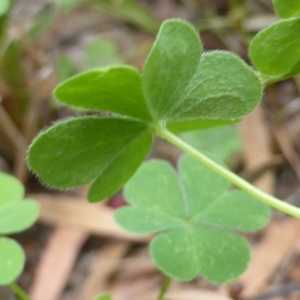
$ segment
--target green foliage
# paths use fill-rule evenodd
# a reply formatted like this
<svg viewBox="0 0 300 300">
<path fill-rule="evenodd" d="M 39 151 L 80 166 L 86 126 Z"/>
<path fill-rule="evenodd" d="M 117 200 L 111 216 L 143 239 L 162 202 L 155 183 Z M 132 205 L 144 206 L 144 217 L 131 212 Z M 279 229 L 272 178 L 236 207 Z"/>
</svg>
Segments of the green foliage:
<svg viewBox="0 0 300 300">
<path fill-rule="evenodd" d="M 250 56 L 253 63 L 260 72 L 270 75 L 283 77 L 293 69 L 300 60 L 300 37 L 299 33 L 300 29 L 300 18 L 292 18 L 290 19 L 282 20 L 275 23 L 258 33 L 252 41 L 250 45 Z"/>
<path fill-rule="evenodd" d="M 99 67 L 104 67 L 108 65 L 121 63 L 123 60 L 119 54 L 116 45 L 112 41 L 102 38 L 94 40 L 87 45 L 84 50 L 84 63 L 82 67 L 77 66 L 75 62 L 67 54 L 63 54 L 58 57 L 56 61 L 56 68 L 59 80 L 62 81 L 67 79 L 73 76 L 81 70 Z"/>
<path fill-rule="evenodd" d="M 222 126 L 224 127 L 213 128 L 202 130 L 189 132 L 182 135 L 183 139 L 189 143 L 193 147 L 206 155 L 211 158 L 217 158 L 223 161 L 227 161 L 232 155 L 240 150 L 241 146 L 241 141 L 238 134 L 236 126 Z"/>
<path fill-rule="evenodd" d="M 10 7 L 10 0 L 1 0 L 0 3 L 0 16 L 4 15 L 9 9 Z"/>
<path fill-rule="evenodd" d="M 228 190 L 230 183 L 221 177 L 216 177 L 214 172 L 200 164 L 191 157 L 184 155 L 179 161 L 179 177 L 168 163 L 155 160 L 144 163 L 125 187 L 125 197 L 131 206 L 120 208 L 115 215 L 116 220 L 124 229 L 137 233 L 157 233 L 150 246 L 150 253 L 155 263 L 163 272 L 172 277 L 181 280 L 190 280 L 194 278 L 200 273 L 208 280 L 219 283 L 229 281 L 239 276 L 246 268 L 250 259 L 248 246 L 244 239 L 237 235 L 235 231 L 253 231 L 264 227 L 269 220 L 270 214 L 268 207 L 242 191 L 234 190 Z"/>
<path fill-rule="evenodd" d="M 24 188 L 22 184 L 15 178 L 9 175 L 0 172 L 0 234 L 7 234 L 16 233 L 24 230 L 30 227 L 34 223 L 37 218 L 39 210 L 38 205 L 35 201 L 28 199 L 22 201 L 24 194 Z"/>
<path fill-rule="evenodd" d="M 86 48 L 85 52 L 85 56 L 86 64 L 88 68 L 102 67 L 113 64 L 117 64 L 122 62 L 122 60 L 118 52 L 118 50 L 115 44 L 111 41 L 107 39 L 101 38 L 99 38 L 89 43 Z"/>
<path fill-rule="evenodd" d="M 72 9 L 82 1 L 82 0 L 50 0 L 46 0 L 50 3 L 53 3 L 57 5 L 64 14 Z"/>
<path fill-rule="evenodd" d="M 237 234 L 241 231 L 252 231 L 262 228 L 268 221 L 270 213 L 266 206 L 240 190 L 228 190 L 231 184 L 197 162 L 202 162 L 218 173 L 261 200 L 285 211 L 292 212 L 292 208 L 269 195 L 265 195 L 223 167 L 211 161 L 172 134 L 210 128 L 206 131 L 185 134 L 184 138 L 207 155 L 226 160 L 231 152 L 239 146 L 238 140 L 228 141 L 232 134 L 231 129 L 216 132 L 213 127 L 236 123 L 255 108 L 262 95 L 262 83 L 275 81 L 292 76 L 300 72 L 300 17 L 300 0 L 274 0 L 275 10 L 280 17 L 285 18 L 262 31 L 255 37 L 250 46 L 250 55 L 254 65 L 260 71 L 259 75 L 236 55 L 225 51 L 211 51 L 204 54 L 198 32 L 188 23 L 180 20 L 169 20 L 163 23 L 141 74 L 136 69 L 126 66 L 117 66 L 85 72 L 63 82 L 56 89 L 54 95 L 58 100 L 67 105 L 90 110 L 94 115 L 61 121 L 38 135 L 28 151 L 28 162 L 32 170 L 48 185 L 62 189 L 71 188 L 91 183 L 87 198 L 93 202 L 103 199 L 117 191 L 133 176 L 125 188 L 125 195 L 130 205 L 122 208 L 116 212 L 116 219 L 125 229 L 137 233 L 156 233 L 150 247 L 151 255 L 158 268 L 168 275 L 181 280 L 191 280 L 200 273 L 209 280 L 218 283 L 230 281 L 240 275 L 249 263 L 250 251 L 246 241 Z M 30 201 L 19 201 L 23 196 L 23 187 L 15 180 L 13 192 L 5 190 L 10 184 L 3 184 L 0 188 L 0 234 L 17 232 L 31 225 L 37 214 L 37 206 Z M 157 32 L 158 22 L 134 0 L 96 0 L 97 7 L 113 13 L 152 32 Z M 0 270 L 8 270 L 0 273 L 0 284 L 10 282 L 18 276 L 24 263 L 23 250 L 11 239 L 0 237 Z M 161 136 L 199 160 L 184 155 L 179 161 L 179 175 L 166 163 L 156 160 L 146 163 L 136 172 L 149 152 L 155 135 Z M 89 66 L 101 66 L 110 60 L 117 61 L 116 50 L 113 45 L 100 40 L 93 43 L 87 48 L 86 57 Z M 80 0 L 65 1 L 47 0 L 58 3 L 64 12 L 75 6 Z M 65 60 L 62 75 L 63 79 L 75 72 L 76 66 Z M 111 300 L 110 294 L 98 295 L 95 300 Z M 40 22 L 46 24 L 55 16 L 50 15 Z"/>
<path fill-rule="evenodd" d="M 92 182 L 88 197 L 90 201 L 100 200 L 114 193 L 130 178 L 146 156 L 152 146 L 152 137 L 158 127 L 166 127 L 175 132 L 182 132 L 233 123 L 238 121 L 255 107 L 259 101 L 262 93 L 262 86 L 254 71 L 235 55 L 224 51 L 218 51 L 202 54 L 202 49 L 198 34 L 192 26 L 181 20 L 169 20 L 163 24 L 143 70 L 142 77 L 134 68 L 126 66 L 117 66 L 85 72 L 67 80 L 57 87 L 54 94 L 58 100 L 68 105 L 89 109 L 109 112 L 113 117 L 96 117 L 79 118 L 59 123 L 39 135 L 29 150 L 28 161 L 31 168 L 46 184 L 62 189 L 71 188 Z"/>
<path fill-rule="evenodd" d="M 105 294 L 100 295 L 95 298 L 94 300 L 111 300 L 112 299 L 109 293 L 105 293 Z"/>
<path fill-rule="evenodd" d="M 31 25 L 31 27 L 28 33 L 32 40 L 36 40 L 38 38 L 55 22 L 55 18 L 57 17 L 57 11 L 49 9 L 50 10 L 45 10 L 45 12 L 37 16 L 37 19 Z M 48 0 L 50 1 L 52 0 Z"/>
<path fill-rule="evenodd" d="M 266 82 L 271 82 L 288 78 L 300 73 L 300 38 L 299 34 L 300 28 L 300 17 L 296 18 L 292 18 L 300 14 L 300 0 L 291 0 L 287 1 L 283 0 L 274 0 L 274 6 L 277 13 L 283 19 L 273 24 L 258 33 L 251 43 L 249 51 L 251 59 L 254 65 L 261 73 L 269 75 Z"/>
<path fill-rule="evenodd" d="M 8 284 L 12 282 L 19 276 L 23 269 L 25 260 L 25 256 L 23 250 L 18 243 L 11 239 L 10 238 L 0 237 L 0 271 L 1 269 L 0 276 L 0 285 L 4 285 Z"/>
<path fill-rule="evenodd" d="M 274 6 L 277 14 L 282 18 L 288 18 L 300 15 L 300 1 L 298 0 L 273 0 Z"/>
<path fill-rule="evenodd" d="M 23 67 L 21 58 L 22 56 L 22 47 L 19 43 L 15 42 L 11 42 L 1 60 L 0 70 L 2 77 L 6 84 L 10 89 L 14 91 L 14 97 L 10 101 L 10 107 L 14 107 L 15 119 L 21 120 L 23 114 L 27 109 L 30 102 L 30 99 L 28 91 L 26 87 L 26 74 Z M 12 65 L 14 66 L 12 69 Z"/>
<path fill-rule="evenodd" d="M 95 0 L 95 5 L 94 7 L 102 9 L 119 17 L 152 33 L 156 33 L 159 28 L 159 24 L 157 20 L 145 9 L 135 0 L 120 0 L 116 1 L 110 0 Z"/>
<path fill-rule="evenodd" d="M 105 69 L 97 69 L 85 72 L 65 81 L 56 88 L 53 95 L 60 101 L 66 104 L 84 108 L 102 110 L 116 113 L 145 121 L 151 121 L 143 96 L 142 86 L 140 76 L 138 72 L 134 68 L 125 66 L 113 67 Z"/>
<path fill-rule="evenodd" d="M 0 271 L 0 284 L 7 284 L 15 280 L 23 269 L 25 258 L 22 248 L 14 241 L 8 238 L 2 237 L 2 235 L 16 233 L 20 232 L 30 227 L 36 220 L 38 216 L 39 210 L 38 204 L 34 201 L 29 199 L 22 200 L 24 193 L 24 187 L 17 179 L 9 175 L 0 172 Z"/>
<path fill-rule="evenodd" d="M 55 125 L 41 134 L 30 148 L 28 157 L 28 161 L 32 169 L 46 182 L 52 186 L 59 188 L 71 188 L 93 182 L 90 188 L 88 197 L 90 201 L 95 201 L 100 200 L 120 189 L 140 165 L 149 151 L 152 144 L 152 136 L 146 124 L 132 119 L 109 117 L 82 117 L 62 122 Z"/>
<path fill-rule="evenodd" d="M 78 72 L 78 68 L 75 63 L 69 56 L 62 54 L 57 58 L 55 66 L 56 66 L 57 73 L 59 81 L 62 81 L 67 79 L 74 75 Z"/>
<path fill-rule="evenodd" d="M 255 37 L 250 46 L 250 56 L 259 73 L 255 71 L 234 54 L 224 51 L 203 52 L 198 32 L 188 23 L 180 20 L 169 20 L 163 23 L 141 74 L 134 68 L 127 66 L 116 66 L 88 71 L 73 77 L 61 83 L 54 92 L 55 97 L 64 104 L 93 112 L 93 116 L 75 118 L 59 122 L 40 134 L 29 149 L 28 162 L 33 171 L 48 185 L 62 189 L 71 188 L 91 183 L 87 198 L 92 202 L 106 198 L 118 190 L 133 176 L 125 187 L 125 196 L 130 205 L 116 211 L 116 219 L 122 227 L 135 233 L 156 233 L 150 245 L 150 254 L 159 269 L 171 277 L 181 280 L 193 280 L 199 273 L 210 281 L 221 283 L 235 279 L 244 271 L 250 261 L 250 249 L 246 242 L 238 233 L 257 230 L 266 225 L 270 216 L 269 207 L 254 199 L 253 195 L 264 202 L 295 216 L 300 215 L 298 210 L 256 189 L 228 170 L 206 157 L 218 157 L 224 162 L 231 153 L 239 147 L 239 140 L 231 139 L 234 127 L 226 127 L 221 131 L 212 128 L 237 122 L 256 107 L 262 95 L 262 84 L 287 78 L 300 72 L 300 33 L 299 1 L 274 0 L 275 10 L 280 17 L 285 18 L 263 30 Z M 157 22 L 133 0 L 127 1 L 98 0 L 99 6 L 153 32 L 157 30 Z M 161 136 L 195 158 L 184 155 L 179 162 L 179 175 L 169 164 L 156 160 L 148 162 L 138 169 L 149 152 L 155 135 Z M 117 61 L 116 50 L 113 44 L 100 40 L 94 42 L 86 50 L 86 60 L 90 66 L 101 66 L 110 60 Z M 19 230 L 27 224 L 10 225 L 0 214 L 0 218 L 11 231 Z M 194 148 L 181 141 L 172 133 L 184 133 L 184 137 Z M 20 220 L 27 207 L 23 207 L 13 212 Z M 231 184 L 227 180 L 251 194 L 229 188 Z M 96 300 L 111 300 L 110 294 L 97 296 Z M 72 65 L 66 63 L 66 72 L 73 73 Z M 186 133 L 191 130 L 208 129 L 202 132 Z M 6 210 L 3 215 L 9 215 L 11 211 Z M 224 176 L 218 178 L 214 172 Z M 211 168 L 200 165 L 198 161 Z"/>
<path fill-rule="evenodd" d="M 260 82 L 253 70 L 234 54 L 223 51 L 218 51 L 202 54 L 202 48 L 197 33 L 193 27 L 182 21 L 165 21 L 162 26 L 144 67 L 142 77 L 145 98 L 150 111 L 154 119 L 164 124 L 172 131 L 181 132 L 226 124 L 239 121 L 241 117 L 254 109 L 262 95 L 262 87 Z"/>
</svg>

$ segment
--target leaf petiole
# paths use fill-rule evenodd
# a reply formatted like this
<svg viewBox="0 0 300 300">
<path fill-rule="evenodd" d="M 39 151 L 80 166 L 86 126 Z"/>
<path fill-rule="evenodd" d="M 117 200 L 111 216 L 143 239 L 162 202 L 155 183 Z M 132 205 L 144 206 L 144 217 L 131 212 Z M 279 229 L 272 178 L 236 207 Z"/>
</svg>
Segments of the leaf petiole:
<svg viewBox="0 0 300 300">
<path fill-rule="evenodd" d="M 19 299 L 24 300 L 31 300 L 29 296 L 17 283 L 14 282 L 9 285 L 10 288 Z"/>
<path fill-rule="evenodd" d="M 170 285 L 172 279 L 170 278 L 172 277 L 166 276 L 160 290 L 160 292 L 158 296 L 157 300 L 164 300 L 164 297 Z"/>
<path fill-rule="evenodd" d="M 212 160 L 189 145 L 165 128 L 158 125 L 155 129 L 157 135 L 162 138 L 174 145 L 186 153 L 187 153 L 212 170 L 238 187 L 264 203 L 276 209 L 294 217 L 300 218 L 300 209 L 294 206 L 282 201 L 277 198 L 262 191 L 258 189 L 240 177 Z"/>
</svg>

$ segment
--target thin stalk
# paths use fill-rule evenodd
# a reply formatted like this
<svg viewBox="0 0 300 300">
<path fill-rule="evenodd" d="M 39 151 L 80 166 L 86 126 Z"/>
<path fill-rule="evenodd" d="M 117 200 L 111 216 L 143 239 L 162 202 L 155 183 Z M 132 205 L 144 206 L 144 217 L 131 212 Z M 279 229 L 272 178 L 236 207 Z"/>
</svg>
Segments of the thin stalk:
<svg viewBox="0 0 300 300">
<path fill-rule="evenodd" d="M 24 300 L 31 300 L 29 296 L 18 284 L 14 282 L 9 285 L 10 289 L 14 292 L 15 295 L 19 297 L 19 299 Z"/>
<path fill-rule="evenodd" d="M 280 200 L 275 197 L 268 194 L 258 189 L 234 173 L 218 164 L 201 153 L 189 145 L 172 133 L 166 129 L 162 127 L 156 127 L 156 134 L 190 155 L 209 168 L 238 187 L 259 200 L 272 207 L 287 214 L 300 219 L 300 209 L 294 206 Z"/>
<path fill-rule="evenodd" d="M 171 278 L 168 276 L 166 276 L 164 281 L 161 287 L 160 292 L 158 296 L 157 300 L 163 300 L 166 293 L 169 287 L 171 282 Z"/>
<path fill-rule="evenodd" d="M 232 26 L 233 26 L 231 21 L 225 18 L 221 17 L 213 17 L 206 20 L 203 20 L 196 23 L 195 26 L 198 30 L 202 31 L 206 30 L 225 29 L 232 28 Z"/>
</svg>

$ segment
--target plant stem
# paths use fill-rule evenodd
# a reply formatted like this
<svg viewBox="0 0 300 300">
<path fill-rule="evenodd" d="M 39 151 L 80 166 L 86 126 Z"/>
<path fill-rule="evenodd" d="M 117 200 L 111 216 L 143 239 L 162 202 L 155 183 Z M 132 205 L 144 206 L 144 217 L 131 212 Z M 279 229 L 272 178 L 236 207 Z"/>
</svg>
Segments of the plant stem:
<svg viewBox="0 0 300 300">
<path fill-rule="evenodd" d="M 269 205 L 274 208 L 285 213 L 297 218 L 300 218 L 300 209 L 294 206 L 280 200 L 275 197 L 264 192 L 258 189 L 237 175 L 207 157 L 189 145 L 172 133 L 166 129 L 162 127 L 156 127 L 156 134 L 179 148 L 193 157 L 206 166 L 238 187 L 264 203 Z"/>
<path fill-rule="evenodd" d="M 168 276 L 166 276 L 164 281 L 161 287 L 160 292 L 158 296 L 157 300 L 163 300 L 166 293 L 169 287 L 171 282 L 171 278 Z"/>
<path fill-rule="evenodd" d="M 31 300 L 29 296 L 18 284 L 14 282 L 9 285 L 10 288 L 15 294 L 16 295 L 22 300 Z"/>
</svg>

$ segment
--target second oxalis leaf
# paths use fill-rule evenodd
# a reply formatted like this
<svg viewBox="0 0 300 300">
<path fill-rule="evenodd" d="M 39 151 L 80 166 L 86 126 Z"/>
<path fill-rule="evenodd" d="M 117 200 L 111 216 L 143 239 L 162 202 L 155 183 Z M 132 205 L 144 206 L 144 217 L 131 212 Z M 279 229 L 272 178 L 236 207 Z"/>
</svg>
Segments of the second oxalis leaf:
<svg viewBox="0 0 300 300">
<path fill-rule="evenodd" d="M 246 268 L 250 259 L 250 250 L 245 240 L 237 234 L 237 231 L 253 231 L 263 228 L 269 220 L 270 212 L 268 207 L 254 198 L 240 190 L 228 190 L 230 183 L 221 177 L 216 177 L 214 173 L 185 154 L 179 161 L 179 177 L 171 166 L 166 162 L 155 160 L 144 163 L 134 176 L 125 187 L 125 197 L 130 205 L 119 209 L 115 215 L 117 222 L 126 230 L 137 233 L 157 233 L 150 246 L 150 253 L 155 263 L 163 272 L 172 277 L 181 280 L 193 280 L 199 273 L 212 282 L 220 283 L 230 281 L 239 276 Z"/>
</svg>

